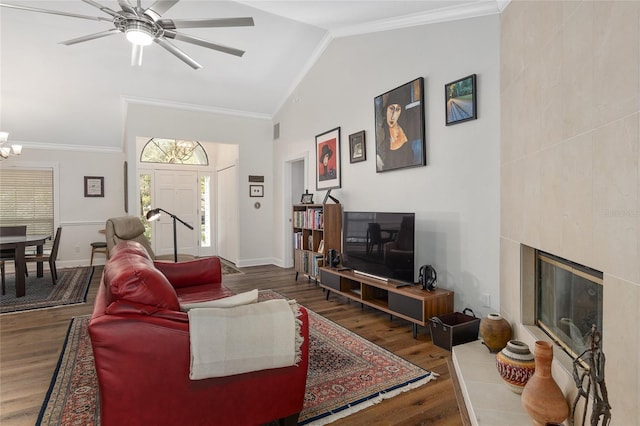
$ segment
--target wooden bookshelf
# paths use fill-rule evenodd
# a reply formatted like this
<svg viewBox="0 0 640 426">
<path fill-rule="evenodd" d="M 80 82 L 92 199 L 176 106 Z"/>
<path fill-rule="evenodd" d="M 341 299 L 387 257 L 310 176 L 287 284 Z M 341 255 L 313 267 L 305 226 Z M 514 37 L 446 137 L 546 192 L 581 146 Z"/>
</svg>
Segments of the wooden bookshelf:
<svg viewBox="0 0 640 426">
<path fill-rule="evenodd" d="M 300 273 L 310 279 L 318 280 L 320 267 L 324 266 L 324 260 L 327 250 L 334 249 L 341 253 L 342 210 L 340 204 L 295 204 L 292 210 L 292 232 L 294 252 L 294 268 L 296 272 L 296 280 Z"/>
</svg>

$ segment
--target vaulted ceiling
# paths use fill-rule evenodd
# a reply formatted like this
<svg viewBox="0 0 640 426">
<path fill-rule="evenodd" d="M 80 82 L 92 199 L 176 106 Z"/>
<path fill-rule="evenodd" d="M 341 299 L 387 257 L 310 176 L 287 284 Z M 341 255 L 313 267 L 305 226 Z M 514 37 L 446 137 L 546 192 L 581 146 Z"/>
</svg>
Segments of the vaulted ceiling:
<svg viewBox="0 0 640 426">
<path fill-rule="evenodd" d="M 0 7 L 0 129 L 11 132 L 11 139 L 29 143 L 51 143 L 116 147 L 122 143 L 123 99 L 235 112 L 268 118 L 272 116 L 323 50 L 335 38 L 429 23 L 499 13 L 506 0 L 421 0 L 399 1 L 373 0 L 324 1 L 308 0 L 265 1 L 238 1 L 182 0 L 162 16 L 169 19 L 253 17 L 256 26 L 248 27 L 183 29 L 183 33 L 246 51 L 242 58 L 179 41 L 173 43 L 202 65 L 202 69 L 194 70 L 156 44 L 144 48 L 142 67 L 131 66 L 131 47 L 122 33 L 68 46 L 59 42 L 114 28 L 109 23 Z M 46 1 L 0 0 L 0 2 L 93 16 L 110 17 L 97 8 L 80 0 Z M 118 1 L 96 0 L 100 4 L 119 11 Z M 142 0 L 143 9 L 150 6 L 152 1 Z M 73 133 L 68 131 L 69 126 L 75 126 Z"/>
</svg>

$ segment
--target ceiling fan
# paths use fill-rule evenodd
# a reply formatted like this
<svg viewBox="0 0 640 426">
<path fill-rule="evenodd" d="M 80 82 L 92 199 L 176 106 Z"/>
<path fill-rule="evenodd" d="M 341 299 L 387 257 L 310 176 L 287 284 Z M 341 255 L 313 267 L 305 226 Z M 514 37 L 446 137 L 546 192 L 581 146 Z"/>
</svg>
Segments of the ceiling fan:
<svg viewBox="0 0 640 426">
<path fill-rule="evenodd" d="M 124 33 L 128 41 L 132 43 L 132 65 L 142 65 L 142 59 L 143 47 L 155 42 L 193 68 L 198 69 L 203 67 L 168 40 L 177 40 L 193 44 L 241 57 L 245 52 L 234 48 L 213 43 L 200 38 L 177 32 L 176 29 L 189 28 L 202 28 L 254 26 L 253 18 L 249 17 L 209 19 L 162 19 L 162 15 L 180 1 L 178 0 L 156 0 L 150 7 L 143 9 L 140 0 L 133 6 L 129 0 L 117 0 L 121 10 L 115 11 L 93 0 L 81 0 L 84 2 L 99 9 L 112 17 L 108 18 L 88 16 L 72 13 L 4 3 L 0 3 L 0 6 L 10 8 L 98 21 L 112 22 L 115 27 L 108 30 L 61 42 L 61 44 L 70 45 L 96 39 L 115 34 Z"/>
</svg>

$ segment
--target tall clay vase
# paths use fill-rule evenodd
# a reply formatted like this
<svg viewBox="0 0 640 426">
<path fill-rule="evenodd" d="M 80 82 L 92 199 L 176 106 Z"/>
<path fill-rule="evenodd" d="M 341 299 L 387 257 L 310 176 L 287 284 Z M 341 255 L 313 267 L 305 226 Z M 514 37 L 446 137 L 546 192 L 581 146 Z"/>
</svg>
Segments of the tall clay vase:
<svg viewBox="0 0 640 426">
<path fill-rule="evenodd" d="M 502 350 L 506 346 L 508 341 L 511 340 L 512 330 L 508 321 L 503 318 L 499 313 L 491 313 L 481 320 L 479 326 L 479 333 L 485 345 L 491 353 L 496 353 Z"/>
<path fill-rule="evenodd" d="M 523 407 L 533 421 L 534 425 L 539 426 L 544 426 L 548 423 L 561 423 L 568 417 L 569 411 L 569 407 L 561 390 L 553 378 L 551 371 L 551 367 L 553 359 L 553 345 L 545 341 L 536 341 L 534 350 L 535 364 L 535 372 L 527 382 L 522 392 L 521 398 Z"/>
</svg>

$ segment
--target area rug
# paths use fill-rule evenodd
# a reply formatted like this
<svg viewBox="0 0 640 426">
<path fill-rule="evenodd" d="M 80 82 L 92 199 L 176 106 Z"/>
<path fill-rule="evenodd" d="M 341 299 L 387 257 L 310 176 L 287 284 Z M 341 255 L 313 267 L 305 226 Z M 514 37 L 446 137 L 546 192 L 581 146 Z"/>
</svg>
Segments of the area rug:
<svg viewBox="0 0 640 426">
<path fill-rule="evenodd" d="M 58 271 L 59 278 L 57 283 L 54 287 L 49 270 L 44 271 L 44 276 L 39 279 L 33 271 L 26 279 L 26 293 L 25 297 L 15 298 L 15 274 L 6 274 L 6 293 L 0 296 L 0 314 L 14 312 L 86 302 L 88 289 L 94 271 L 93 267 L 74 268 L 62 269 Z"/>
<path fill-rule="evenodd" d="M 422 385 L 435 378 L 436 374 L 423 369 L 364 339 L 344 328 L 308 310 L 310 322 L 310 361 L 304 406 L 299 421 L 300 425 L 323 425 L 361 410 L 382 400 Z M 97 382 L 88 330 L 89 316 L 72 318 L 67 337 L 53 378 L 36 425 L 53 425 L 68 424 L 99 425 L 99 415 Z M 261 292 L 261 299 L 269 299 L 280 296 L 274 292 Z"/>
</svg>

